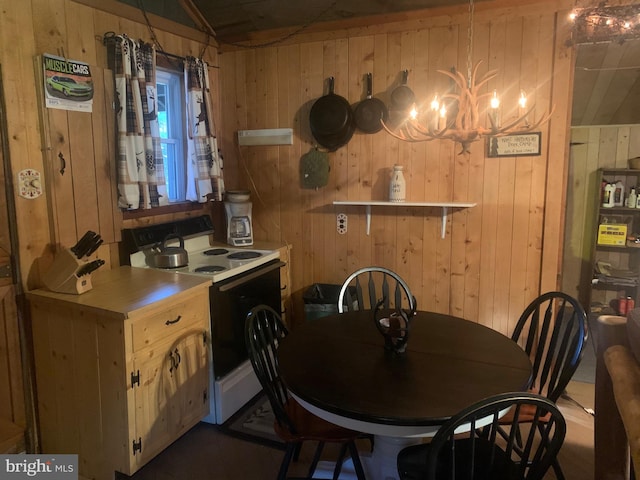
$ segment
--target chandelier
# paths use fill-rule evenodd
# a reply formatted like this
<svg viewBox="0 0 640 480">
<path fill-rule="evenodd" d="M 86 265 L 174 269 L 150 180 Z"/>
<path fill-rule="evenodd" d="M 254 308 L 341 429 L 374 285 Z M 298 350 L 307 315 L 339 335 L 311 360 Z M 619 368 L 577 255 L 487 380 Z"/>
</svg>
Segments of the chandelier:
<svg viewBox="0 0 640 480">
<path fill-rule="evenodd" d="M 440 139 L 451 140 L 460 144 L 462 148 L 461 153 L 469 153 L 471 144 L 484 137 L 496 137 L 529 132 L 548 122 L 553 112 L 553 108 L 538 119 L 530 122 L 535 106 L 527 108 L 527 97 L 525 92 L 521 90 L 518 102 L 518 116 L 502 124 L 500 116 L 500 100 L 497 91 L 489 92 L 483 89 L 489 81 L 498 75 L 496 70 L 489 71 L 478 79 L 478 70 L 482 62 L 471 65 L 473 41 L 473 19 L 474 7 L 473 0 L 470 0 L 467 58 L 467 76 L 456 70 L 451 71 L 437 70 L 437 72 L 447 76 L 454 82 L 455 88 L 441 96 L 435 95 L 428 108 L 421 111 L 414 105 L 411 109 L 397 125 L 382 122 L 384 129 L 393 136 L 401 140 L 411 142 L 420 142 Z M 488 122 L 481 117 L 486 110 Z"/>
</svg>

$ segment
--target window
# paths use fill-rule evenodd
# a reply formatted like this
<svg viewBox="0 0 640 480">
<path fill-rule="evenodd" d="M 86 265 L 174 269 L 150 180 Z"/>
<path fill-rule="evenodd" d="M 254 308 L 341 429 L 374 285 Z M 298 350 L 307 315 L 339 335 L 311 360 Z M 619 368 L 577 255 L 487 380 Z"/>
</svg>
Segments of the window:
<svg viewBox="0 0 640 480">
<path fill-rule="evenodd" d="M 185 120 L 186 116 L 183 110 L 184 99 L 183 76 L 181 72 L 171 71 L 158 68 L 156 80 L 157 88 L 158 120 L 162 149 L 169 202 L 184 202 L 186 195 L 186 164 L 185 141 Z"/>
</svg>

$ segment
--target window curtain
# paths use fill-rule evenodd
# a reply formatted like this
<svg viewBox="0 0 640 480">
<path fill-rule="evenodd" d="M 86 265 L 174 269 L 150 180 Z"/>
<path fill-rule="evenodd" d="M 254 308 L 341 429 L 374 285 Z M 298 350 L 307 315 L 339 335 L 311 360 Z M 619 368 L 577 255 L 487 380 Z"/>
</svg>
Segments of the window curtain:
<svg viewBox="0 0 640 480">
<path fill-rule="evenodd" d="M 223 162 L 218 150 L 213 114 L 207 63 L 194 57 L 186 57 L 184 64 L 186 92 L 188 138 L 187 185 L 186 198 L 191 201 L 195 201 L 203 203 L 209 200 L 221 201 L 224 193 Z"/>
<path fill-rule="evenodd" d="M 116 111 L 118 134 L 118 158 L 117 162 L 118 180 L 118 207 L 125 209 L 148 209 L 168 204 L 161 143 L 157 118 L 156 71 L 156 54 L 154 46 L 140 41 L 134 41 L 123 34 L 114 36 L 115 50 L 114 60 L 116 99 Z"/>
</svg>

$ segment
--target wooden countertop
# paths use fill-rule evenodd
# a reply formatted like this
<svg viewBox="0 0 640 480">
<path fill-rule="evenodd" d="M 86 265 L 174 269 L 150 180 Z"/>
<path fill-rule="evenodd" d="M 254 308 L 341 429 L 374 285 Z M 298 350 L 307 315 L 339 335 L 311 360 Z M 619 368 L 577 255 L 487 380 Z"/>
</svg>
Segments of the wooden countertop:
<svg viewBox="0 0 640 480">
<path fill-rule="evenodd" d="M 207 288 L 211 285 L 211 280 L 205 277 L 187 275 L 159 270 L 124 266 L 113 269 L 95 272 L 92 277 L 93 289 L 79 295 L 73 294 L 59 293 L 43 289 L 33 290 L 26 294 L 29 300 L 62 302 L 91 310 L 95 309 L 102 313 L 109 312 L 120 318 L 127 318 L 131 312 L 149 309 L 156 303 L 174 295 Z"/>
</svg>

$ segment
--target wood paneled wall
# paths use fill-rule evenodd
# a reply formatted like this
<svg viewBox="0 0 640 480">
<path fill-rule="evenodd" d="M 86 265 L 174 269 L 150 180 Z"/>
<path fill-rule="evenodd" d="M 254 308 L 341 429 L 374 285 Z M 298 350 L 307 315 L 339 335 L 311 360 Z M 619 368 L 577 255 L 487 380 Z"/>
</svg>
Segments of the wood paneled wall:
<svg viewBox="0 0 640 480">
<path fill-rule="evenodd" d="M 110 1 L 32 0 L 17 3 L 6 0 L 0 0 L 0 62 L 3 68 L 11 160 L 14 173 L 29 167 L 45 174 L 45 194 L 33 201 L 16 196 L 21 264 L 25 286 L 29 289 L 42 286 L 40 276 L 49 266 L 56 243 L 69 247 L 89 228 L 103 233 L 106 240 L 98 253 L 111 265 L 118 266 L 118 228 L 132 224 L 172 219 L 176 215 L 164 215 L 160 220 L 152 218 L 122 222 L 121 214 L 113 205 L 113 214 L 97 218 L 92 212 L 106 212 L 103 202 L 111 200 L 111 194 L 115 195 L 113 176 L 109 179 L 108 156 L 116 155 L 113 146 L 109 145 L 105 129 L 109 127 L 109 118 L 97 119 L 86 113 L 49 112 L 43 109 L 38 59 L 44 52 L 84 62 L 95 67 L 96 85 L 101 88 L 103 69 L 107 68 L 106 49 L 101 41 L 106 32 L 124 33 L 151 43 L 151 35 L 140 10 L 127 5 Z M 200 56 L 204 51 L 204 59 L 212 65 L 217 65 L 217 48 L 213 46 L 203 47 L 209 39 L 204 33 L 149 15 L 157 40 L 165 51 L 182 56 Z M 57 157 L 58 151 L 63 152 L 68 164 L 67 176 L 56 176 L 61 162 Z M 56 208 L 63 195 L 76 212 L 68 212 Z M 212 69 L 210 78 L 217 86 L 217 70 Z M 102 89 L 93 100 L 99 102 L 104 98 Z"/>
<path fill-rule="evenodd" d="M 440 15 L 417 15 L 398 22 L 373 24 L 321 34 L 313 33 L 287 41 L 284 45 L 252 49 L 230 49 L 221 44 L 220 68 L 222 147 L 228 188 L 249 187 L 253 192 L 256 237 L 292 243 L 292 280 L 298 307 L 296 321 L 301 321 L 301 294 L 313 283 L 340 283 L 351 271 L 375 263 L 395 270 L 407 280 L 418 300 L 419 308 L 458 315 L 508 333 L 527 303 L 541 292 L 557 288 L 560 270 L 570 96 L 572 73 L 572 50 L 563 44 L 568 37 L 566 14 L 554 1 L 504 9 L 489 2 L 476 6 L 473 42 L 473 62 L 483 61 L 479 72 L 499 68 L 499 74 L 488 86 L 501 92 L 503 105 L 514 105 L 521 88 L 529 93 L 539 115 L 555 104 L 555 112 L 550 124 L 542 127 L 542 152 L 541 156 L 486 158 L 484 142 L 473 143 L 470 155 L 459 155 L 460 147 L 447 141 L 408 143 L 397 140 L 383 131 L 372 135 L 356 133 L 348 145 L 329 155 L 331 167 L 329 185 L 317 190 L 302 190 L 299 178 L 300 157 L 314 145 L 307 120 L 313 100 L 323 95 L 326 78 L 335 76 L 335 91 L 354 104 L 364 98 L 363 74 L 373 72 L 374 95 L 388 101 L 389 93 L 398 85 L 401 70 L 409 69 L 409 84 L 419 99 L 426 102 L 447 87 L 447 78 L 435 70 L 456 67 L 466 73 L 468 40 L 466 7 L 442 11 Z M 391 168 L 397 162 L 405 167 L 408 201 L 455 202 L 478 202 L 476 207 L 450 213 L 445 240 L 440 238 L 440 209 L 373 207 L 370 236 L 365 233 L 364 207 L 334 208 L 333 200 L 385 200 Z M 236 130 L 293 127 L 293 146 L 237 147 Z M 342 236 L 336 232 L 336 213 L 348 214 L 348 232 Z"/>
<path fill-rule="evenodd" d="M 336 91 L 354 104 L 364 98 L 363 75 L 372 71 L 375 95 L 385 99 L 398 82 L 401 70 L 410 69 L 409 82 L 419 99 L 428 100 L 434 90 L 444 91 L 448 81 L 436 69 L 466 68 L 468 38 L 466 6 L 413 14 L 332 31 L 311 30 L 275 46 L 247 49 L 208 48 L 205 59 L 221 68 L 212 70 L 213 85 L 220 99 L 218 129 L 228 187 L 249 187 L 253 191 L 256 238 L 292 243 L 292 279 L 299 322 L 302 318 L 302 292 L 313 283 L 340 283 L 350 271 L 367 264 L 380 264 L 399 271 L 412 286 L 421 308 L 454 314 L 491 326 L 506 333 L 528 301 L 541 291 L 557 288 L 560 273 L 572 66 L 572 50 L 564 45 L 569 36 L 566 18 L 571 2 L 527 1 L 517 6 L 507 6 L 505 1 L 486 1 L 476 6 L 473 42 L 473 62 L 482 61 L 481 71 L 497 68 L 500 74 L 488 87 L 503 92 L 503 105 L 514 104 L 521 88 L 529 92 L 539 114 L 555 105 L 553 121 L 542 128 L 543 143 L 541 156 L 510 158 L 486 158 L 484 143 L 473 144 L 471 155 L 458 155 L 459 147 L 447 142 L 412 144 L 399 141 L 382 132 L 372 135 L 355 134 L 349 145 L 330 155 L 331 172 L 329 185 L 316 191 L 299 188 L 299 160 L 313 145 L 307 118 L 312 102 L 323 94 L 326 77 L 336 76 Z M 146 25 L 103 10 L 99 1 L 34 0 L 18 3 L 0 0 L 0 61 L 3 65 L 8 103 L 10 147 L 14 172 L 29 167 L 45 171 L 33 60 L 36 55 L 51 52 L 105 68 L 107 58 L 100 38 L 107 31 L 123 32 L 151 41 Z M 396 209 L 374 208 L 371 235 L 366 236 L 364 211 L 359 207 L 348 208 L 348 233 L 337 235 L 334 200 L 377 200 L 385 197 L 390 169 L 395 162 L 406 166 L 408 200 L 478 202 L 476 207 L 450 213 L 445 240 L 440 238 L 440 210 L 402 207 Z M 37 200 L 17 199 L 21 262 L 30 279 L 39 259 L 49 253 L 53 236 L 46 196 Z M 295 133 L 294 146 L 237 148 L 237 129 L 292 127 Z M 200 55 L 203 43 L 171 28 L 154 29 L 164 49 L 180 55 Z"/>
<path fill-rule="evenodd" d="M 594 212 L 598 207 L 597 170 L 601 168 L 628 168 L 628 159 L 640 156 L 640 125 L 575 127 L 571 129 L 571 149 L 569 175 L 567 190 L 567 214 L 563 268 L 564 274 L 562 286 L 564 291 L 579 298 L 589 298 L 588 291 L 592 277 L 591 264 L 591 250 L 594 244 L 596 227 Z M 592 300 L 606 304 L 617 296 L 616 291 L 594 290 Z M 620 260 L 619 256 L 625 254 L 611 253 L 611 259 L 615 264 Z"/>
</svg>

